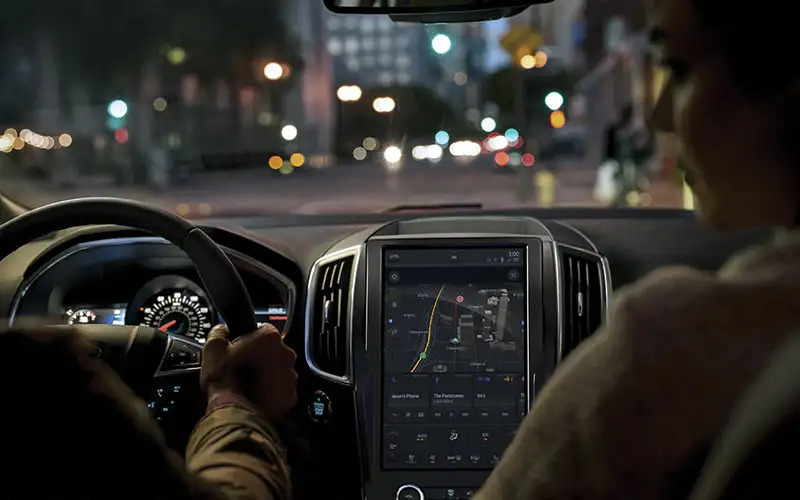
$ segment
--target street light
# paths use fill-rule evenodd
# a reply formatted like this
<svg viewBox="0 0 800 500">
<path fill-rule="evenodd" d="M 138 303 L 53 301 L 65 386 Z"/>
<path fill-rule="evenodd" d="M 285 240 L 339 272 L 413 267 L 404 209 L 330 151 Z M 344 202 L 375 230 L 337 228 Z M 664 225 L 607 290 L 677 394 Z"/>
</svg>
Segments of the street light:
<svg viewBox="0 0 800 500">
<path fill-rule="evenodd" d="M 126 102 L 120 99 L 117 99 L 110 102 L 107 108 L 108 115 L 114 118 L 119 119 L 123 118 L 127 115 L 128 111 L 128 106 Z"/>
<path fill-rule="evenodd" d="M 362 91 L 360 87 L 356 85 L 342 85 L 337 90 L 337 97 L 340 101 L 345 102 L 354 102 L 359 100 L 362 96 Z"/>
<path fill-rule="evenodd" d="M 270 62 L 264 65 L 263 72 L 264 76 L 269 80 L 274 81 L 278 80 L 284 77 L 285 72 L 282 65 L 276 62 Z"/>
<path fill-rule="evenodd" d="M 564 112 L 559 110 L 560 111 L 553 111 L 550 116 L 550 123 L 553 128 L 558 129 L 563 128 L 566 123 L 566 118 Z"/>
<path fill-rule="evenodd" d="M 536 65 L 537 68 L 541 68 L 545 66 L 547 64 L 548 58 L 547 53 L 543 51 L 540 50 L 535 53 L 534 57 Z"/>
<path fill-rule="evenodd" d="M 522 68 L 527 69 L 533 69 L 536 65 L 536 60 L 534 56 L 529 54 L 526 54 L 520 58 L 519 63 Z"/>
<path fill-rule="evenodd" d="M 439 34 L 435 35 L 431 41 L 431 47 L 437 54 L 441 55 L 445 54 L 450 51 L 452 46 L 452 42 L 449 36 L 445 34 Z"/>
<path fill-rule="evenodd" d="M 564 99 L 563 95 L 558 92 L 553 91 L 547 94 L 545 98 L 545 105 L 552 111 L 556 111 L 560 109 L 564 104 Z"/>
<path fill-rule="evenodd" d="M 390 97 L 379 97 L 373 100 L 373 108 L 376 112 L 381 113 L 388 113 L 393 111 L 396 107 L 396 103 L 394 99 Z"/>
<path fill-rule="evenodd" d="M 483 131 L 488 133 L 494 131 L 496 127 L 496 122 L 493 118 L 489 117 L 485 117 L 481 122 L 481 128 Z"/>
<path fill-rule="evenodd" d="M 395 146 L 390 146 L 385 149 L 384 154 L 384 159 L 389 163 L 398 163 L 402 158 L 402 151 L 399 147 Z"/>
<path fill-rule="evenodd" d="M 295 139 L 298 135 L 298 131 L 296 127 L 292 125 L 286 125 L 281 129 L 281 134 L 284 140 L 291 141 Z"/>
</svg>

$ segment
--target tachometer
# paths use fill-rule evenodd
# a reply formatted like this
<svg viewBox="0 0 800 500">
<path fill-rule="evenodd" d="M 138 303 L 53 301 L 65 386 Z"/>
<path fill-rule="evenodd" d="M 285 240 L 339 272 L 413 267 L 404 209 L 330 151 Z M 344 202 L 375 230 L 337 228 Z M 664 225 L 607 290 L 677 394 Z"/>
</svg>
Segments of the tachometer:
<svg viewBox="0 0 800 500">
<path fill-rule="evenodd" d="M 97 318 L 96 314 L 92 311 L 88 309 L 79 309 L 75 310 L 69 309 L 65 312 L 66 320 L 67 325 L 83 324 L 92 324 L 96 322 Z"/>
<path fill-rule="evenodd" d="M 142 325 L 153 327 L 167 333 L 184 336 L 202 343 L 206 340 L 208 333 L 212 326 L 211 308 L 206 300 L 198 294 L 190 290 L 184 289 L 165 290 L 149 299 L 142 307 Z"/>
</svg>

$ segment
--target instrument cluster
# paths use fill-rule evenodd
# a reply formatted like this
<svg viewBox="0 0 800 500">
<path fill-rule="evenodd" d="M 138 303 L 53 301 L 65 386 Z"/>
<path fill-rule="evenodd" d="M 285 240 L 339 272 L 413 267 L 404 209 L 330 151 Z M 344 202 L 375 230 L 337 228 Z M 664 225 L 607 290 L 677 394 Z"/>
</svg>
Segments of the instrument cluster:
<svg viewBox="0 0 800 500">
<path fill-rule="evenodd" d="M 177 335 L 201 344 L 206 342 L 211 329 L 222 321 L 201 285 L 181 275 L 162 275 L 148 281 L 139 289 L 128 303 L 96 304 L 77 304 L 69 305 L 64 308 L 64 320 L 66 324 L 92 324 L 139 325 L 151 327 L 173 335 Z M 287 322 L 287 310 L 284 304 L 273 304 L 255 311 L 258 324 L 271 323 L 285 335 Z"/>
</svg>

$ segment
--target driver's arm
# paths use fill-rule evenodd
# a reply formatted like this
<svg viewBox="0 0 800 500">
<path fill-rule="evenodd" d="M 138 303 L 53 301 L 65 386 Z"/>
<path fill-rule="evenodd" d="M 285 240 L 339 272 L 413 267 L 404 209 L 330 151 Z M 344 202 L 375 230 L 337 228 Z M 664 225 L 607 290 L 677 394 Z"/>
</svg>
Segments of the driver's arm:
<svg viewBox="0 0 800 500">
<path fill-rule="evenodd" d="M 273 426 L 247 403 L 233 396 L 223 397 L 210 403 L 208 413 L 198 424 L 192 434 L 187 448 L 186 463 L 188 470 L 204 480 L 217 486 L 227 500 L 287 500 L 291 498 L 290 474 L 286 461 L 286 455 L 277 432 Z"/>
</svg>

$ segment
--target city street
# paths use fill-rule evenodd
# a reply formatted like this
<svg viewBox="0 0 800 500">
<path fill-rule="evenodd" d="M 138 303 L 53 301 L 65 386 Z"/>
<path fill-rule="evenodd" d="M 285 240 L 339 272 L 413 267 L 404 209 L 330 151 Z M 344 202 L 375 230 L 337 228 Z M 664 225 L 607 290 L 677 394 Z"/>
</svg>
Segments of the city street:
<svg viewBox="0 0 800 500">
<path fill-rule="evenodd" d="M 3 188 L 12 198 L 31 207 L 64 199 L 89 196 L 113 196 L 141 200 L 184 215 L 193 216 L 238 216 L 281 213 L 312 214 L 385 211 L 397 206 L 443 204 L 480 204 L 485 208 L 537 206 L 536 187 L 526 188 L 532 195 L 525 201 L 520 201 L 521 185 L 534 185 L 530 175 L 524 177 L 498 167 L 473 165 L 408 163 L 395 172 L 388 172 L 384 166 L 364 162 L 321 169 L 301 167 L 287 175 L 265 168 L 196 174 L 185 184 L 160 192 L 144 187 L 119 187 L 101 179 L 81 179 L 75 188 L 60 189 L 29 181 L 3 181 L 9 188 Z M 561 170 L 557 175 L 554 204 L 560 206 L 600 206 L 592 197 L 595 172 L 590 169 Z M 681 207 L 681 194 L 679 188 L 663 183 L 655 183 L 650 190 L 650 206 Z"/>
</svg>

